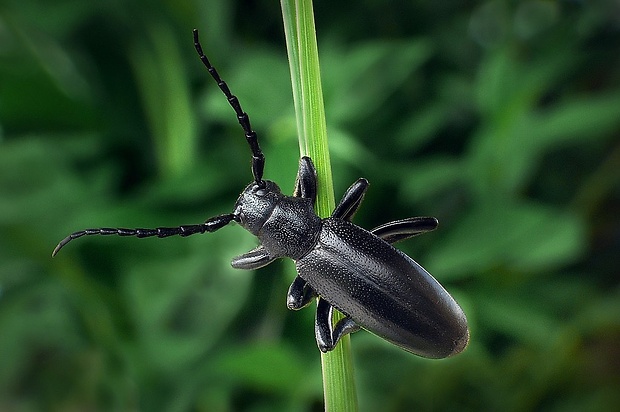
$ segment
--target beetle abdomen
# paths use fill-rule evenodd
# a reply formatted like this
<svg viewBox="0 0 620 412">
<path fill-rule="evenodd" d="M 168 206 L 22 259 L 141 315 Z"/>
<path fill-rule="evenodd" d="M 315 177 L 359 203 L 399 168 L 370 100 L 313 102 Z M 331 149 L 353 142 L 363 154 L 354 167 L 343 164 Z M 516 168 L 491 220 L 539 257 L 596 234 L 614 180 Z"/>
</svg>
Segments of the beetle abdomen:
<svg viewBox="0 0 620 412">
<path fill-rule="evenodd" d="M 347 221 L 339 219 L 328 218 L 323 220 L 323 226 L 316 247 L 308 254 L 297 261 L 298 274 L 311 285 L 318 294 L 365 329 L 417 355 L 432 358 L 443 358 L 457 353 L 463 350 L 468 340 L 467 322 L 464 313 L 455 301 L 431 275 L 412 259 L 375 235 Z"/>
</svg>

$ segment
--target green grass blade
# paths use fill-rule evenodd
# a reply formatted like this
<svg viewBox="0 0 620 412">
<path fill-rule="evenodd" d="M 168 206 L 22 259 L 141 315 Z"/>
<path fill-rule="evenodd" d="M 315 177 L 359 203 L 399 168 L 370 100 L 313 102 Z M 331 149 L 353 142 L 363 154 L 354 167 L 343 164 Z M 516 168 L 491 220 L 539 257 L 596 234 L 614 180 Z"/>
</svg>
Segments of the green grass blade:
<svg viewBox="0 0 620 412">
<path fill-rule="evenodd" d="M 169 178 L 183 174 L 194 163 L 198 136 L 190 94 L 182 59 L 172 31 L 168 26 L 153 24 L 147 32 L 150 36 L 151 42 L 136 43 L 131 49 L 131 62 L 136 75 L 144 109 L 154 143 L 159 171 L 162 177 Z"/>
<path fill-rule="evenodd" d="M 320 77 L 320 71 L 312 5 L 311 0 L 282 0 L 281 2 L 290 68 L 301 155 L 306 155 L 312 158 L 317 169 L 318 181 L 318 192 L 316 210 L 319 216 L 327 217 L 335 207 L 335 202 L 328 147 L 324 105 Z M 357 411 L 357 403 L 349 335 L 346 335 L 333 351 L 322 355 L 322 361 L 325 408 L 329 411 Z M 335 313 L 333 321 L 337 322 L 343 316 L 339 313 Z"/>
</svg>

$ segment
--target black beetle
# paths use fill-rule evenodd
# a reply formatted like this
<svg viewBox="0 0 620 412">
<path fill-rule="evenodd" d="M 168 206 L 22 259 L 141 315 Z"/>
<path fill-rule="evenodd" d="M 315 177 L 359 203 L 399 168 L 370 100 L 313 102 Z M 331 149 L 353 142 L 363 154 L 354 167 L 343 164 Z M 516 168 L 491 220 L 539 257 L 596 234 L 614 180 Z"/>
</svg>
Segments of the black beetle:
<svg viewBox="0 0 620 412">
<path fill-rule="evenodd" d="M 437 228 L 438 220 L 431 217 L 415 217 L 387 223 L 368 231 L 353 224 L 350 220 L 360 205 L 369 183 L 362 177 L 349 187 L 330 217 L 321 220 L 314 211 L 317 188 L 316 172 L 310 157 L 301 157 L 293 196 L 285 196 L 274 182 L 262 179 L 265 160 L 247 114 L 204 54 L 198 38 L 198 31 L 194 30 L 194 43 L 201 60 L 228 100 L 236 114 L 252 153 L 252 170 L 254 181 L 247 186 L 237 200 L 232 213 L 213 217 L 201 224 L 167 228 L 145 229 L 103 228 L 78 231 L 63 239 L 54 249 L 52 257 L 71 240 L 87 235 L 112 235 L 146 237 L 187 236 L 198 233 L 213 232 L 234 221 L 259 238 L 260 243 L 258 247 L 232 260 L 232 266 L 241 269 L 258 269 L 281 257 L 289 257 L 295 261 L 298 274 L 288 290 L 287 305 L 289 309 L 298 310 L 308 305 L 314 298 L 318 298 L 315 327 L 317 344 L 323 353 L 332 350 L 342 336 L 363 328 L 414 354 L 430 358 L 444 358 L 461 352 L 468 344 L 469 336 L 466 318 L 462 310 L 452 297 L 425 269 L 404 253 L 394 248 L 391 244 Z M 342 312 L 346 316 L 332 327 L 332 308 Z"/>
</svg>

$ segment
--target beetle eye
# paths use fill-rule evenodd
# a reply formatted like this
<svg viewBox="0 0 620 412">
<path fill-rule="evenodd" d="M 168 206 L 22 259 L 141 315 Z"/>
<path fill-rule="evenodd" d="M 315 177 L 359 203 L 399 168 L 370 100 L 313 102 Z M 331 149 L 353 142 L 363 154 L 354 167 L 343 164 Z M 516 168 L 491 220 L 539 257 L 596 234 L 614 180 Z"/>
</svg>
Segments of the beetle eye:
<svg viewBox="0 0 620 412">
<path fill-rule="evenodd" d="M 254 189 L 253 192 L 258 196 L 264 196 L 269 192 L 266 188 L 265 186 L 260 185 L 256 185 L 252 188 Z"/>
</svg>

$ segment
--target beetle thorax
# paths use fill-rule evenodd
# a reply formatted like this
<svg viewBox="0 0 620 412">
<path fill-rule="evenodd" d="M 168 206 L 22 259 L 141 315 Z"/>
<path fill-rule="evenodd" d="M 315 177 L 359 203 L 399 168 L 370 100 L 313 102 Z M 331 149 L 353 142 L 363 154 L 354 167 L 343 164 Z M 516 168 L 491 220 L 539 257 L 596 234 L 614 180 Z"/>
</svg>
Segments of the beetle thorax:
<svg viewBox="0 0 620 412">
<path fill-rule="evenodd" d="M 240 196 L 236 203 L 234 213 L 236 221 L 248 231 L 257 236 L 271 257 L 288 257 L 296 260 L 306 255 L 316 243 L 321 227 L 321 219 L 315 214 L 311 200 L 306 198 L 284 196 L 274 182 L 264 181 L 265 185 L 261 187 L 254 183 L 249 185 Z"/>
</svg>

